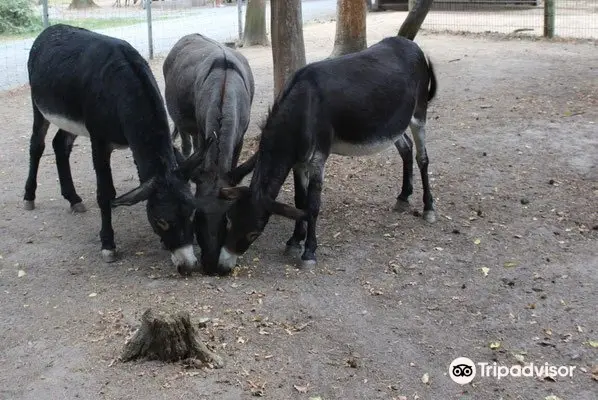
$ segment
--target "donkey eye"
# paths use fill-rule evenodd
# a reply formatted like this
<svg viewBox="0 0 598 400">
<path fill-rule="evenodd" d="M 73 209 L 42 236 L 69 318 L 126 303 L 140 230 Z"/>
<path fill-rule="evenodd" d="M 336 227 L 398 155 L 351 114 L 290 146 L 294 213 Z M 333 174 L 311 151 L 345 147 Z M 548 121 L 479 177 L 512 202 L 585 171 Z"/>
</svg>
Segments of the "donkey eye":
<svg viewBox="0 0 598 400">
<path fill-rule="evenodd" d="M 156 222 L 156 223 L 162 230 L 167 231 L 169 228 L 169 224 L 163 219 L 158 219 Z"/>
<path fill-rule="evenodd" d="M 249 242 L 253 242 L 259 235 L 260 233 L 256 231 L 255 231 L 246 235 L 246 237 Z"/>
</svg>

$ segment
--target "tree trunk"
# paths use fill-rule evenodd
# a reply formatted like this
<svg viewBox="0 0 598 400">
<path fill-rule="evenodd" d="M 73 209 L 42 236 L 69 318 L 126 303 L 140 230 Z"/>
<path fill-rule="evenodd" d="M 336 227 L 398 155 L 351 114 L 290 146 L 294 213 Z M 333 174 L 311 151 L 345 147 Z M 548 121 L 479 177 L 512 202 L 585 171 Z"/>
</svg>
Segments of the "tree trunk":
<svg viewBox="0 0 598 400">
<path fill-rule="evenodd" d="M 268 46 L 269 42 L 266 32 L 266 0 L 248 0 L 245 21 L 245 30 L 243 36 L 243 47 L 258 45 Z"/>
<path fill-rule="evenodd" d="M 364 0 L 337 0 L 337 8 L 336 31 L 334 47 L 331 56 L 334 57 L 356 52 L 363 50 L 367 47 L 366 36 L 366 18 L 367 8 Z"/>
<path fill-rule="evenodd" d="M 71 9 L 78 9 L 94 7 L 98 7 L 96 3 L 92 0 L 71 0 L 71 2 L 68 8 Z"/>
<path fill-rule="evenodd" d="M 406 18 L 400 28 L 398 35 L 413 40 L 418 32 L 426 17 L 433 3 L 433 0 L 415 0 L 416 2 L 414 6 L 410 9 Z"/>
<path fill-rule="evenodd" d="M 224 364 L 222 358 L 208 349 L 201 341 L 194 326 L 191 322 L 189 314 L 185 312 L 174 313 L 155 311 L 148 309 L 142 315 L 141 325 L 131 340 L 126 343 L 120 359 L 124 362 L 143 358 L 149 360 L 159 360 L 167 362 L 172 362 L 184 360 L 193 364 L 197 361 L 220 369 Z"/>
<path fill-rule="evenodd" d="M 276 97 L 290 76 L 297 70 L 306 64 L 303 30 L 301 0 L 273 0 L 271 3 L 271 17 L 273 68 L 274 70 L 274 96 Z"/>
</svg>

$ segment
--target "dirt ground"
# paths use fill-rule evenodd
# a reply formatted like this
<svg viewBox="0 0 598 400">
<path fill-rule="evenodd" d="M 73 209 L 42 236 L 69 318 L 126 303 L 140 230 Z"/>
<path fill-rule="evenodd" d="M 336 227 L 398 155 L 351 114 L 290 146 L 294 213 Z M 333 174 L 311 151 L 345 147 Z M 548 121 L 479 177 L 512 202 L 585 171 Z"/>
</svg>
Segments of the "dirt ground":
<svg viewBox="0 0 598 400">
<path fill-rule="evenodd" d="M 331 157 L 328 164 L 318 229 L 320 263 L 310 271 L 297 269 L 297 260 L 283 255 L 284 243 L 292 232 L 293 222 L 273 216 L 265 231 L 241 261 L 241 265 L 231 277 L 179 276 L 146 221 L 144 205 L 117 209 L 113 216 L 120 261 L 108 266 L 100 260 L 99 214 L 95 201 L 95 183 L 88 139 L 79 138 L 71 159 L 75 183 L 90 211 L 79 216 L 68 213 L 68 204 L 60 195 L 50 135 L 40 169 L 35 211 L 22 210 L 31 120 L 30 102 L 26 88 L 0 95 L 2 128 L 0 139 L 1 210 L 0 238 L 0 399 L 247 399 L 257 396 L 273 399 L 502 399 L 595 400 L 598 392 L 598 102 L 598 52 L 595 45 L 428 34 L 422 33 L 416 38 L 435 63 L 440 90 L 429 111 L 428 138 L 433 193 L 437 201 L 438 221 L 432 226 L 411 213 L 399 214 L 391 211 L 401 178 L 399 156 L 394 148 L 369 158 Z M 224 369 L 192 369 L 155 362 L 121 363 L 115 360 L 145 309 L 156 306 L 189 311 L 195 321 L 210 318 L 200 332 L 207 343 L 226 360 Z M 508 377 L 501 379 L 477 376 L 471 384 L 460 386 L 448 377 L 448 365 L 459 355 L 480 362 L 510 366 L 522 363 L 576 367 L 571 377 Z M 272 99 L 271 53 L 269 48 L 244 49 L 254 70 L 257 86 L 250 136 L 258 134 L 257 126 Z M 308 60 L 326 57 L 333 47 L 334 23 L 326 22 L 305 26 Z M 137 176 L 128 150 L 113 155 L 113 170 L 118 194 L 136 186 Z M 368 15 L 368 37 L 370 44 L 394 33 L 399 23 L 392 13 Z M 411 208 L 422 211 L 421 183 L 417 169 Z M 290 178 L 279 198 L 292 201 Z M 161 60 L 152 63 L 161 82 Z M 255 143 L 248 137 L 244 159 Z"/>
</svg>

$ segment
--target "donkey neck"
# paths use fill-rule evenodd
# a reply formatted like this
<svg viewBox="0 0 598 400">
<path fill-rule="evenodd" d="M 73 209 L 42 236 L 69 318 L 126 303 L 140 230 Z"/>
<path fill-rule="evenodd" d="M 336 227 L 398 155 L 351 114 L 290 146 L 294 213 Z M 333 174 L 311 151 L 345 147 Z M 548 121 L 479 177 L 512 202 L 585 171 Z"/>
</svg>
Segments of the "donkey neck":
<svg viewBox="0 0 598 400">
<path fill-rule="evenodd" d="M 263 132 L 257 159 L 250 186 L 253 199 L 259 202 L 261 200 L 275 200 L 278 195 L 285 180 L 296 161 L 295 145 L 293 147 L 293 139 L 279 132 Z"/>
<path fill-rule="evenodd" d="M 129 142 L 137 168 L 140 181 L 143 183 L 154 176 L 163 176 L 176 169 L 177 165 L 172 142 L 169 136 L 167 128 L 161 129 L 154 127 L 147 130 L 144 135 L 135 135 Z"/>
</svg>

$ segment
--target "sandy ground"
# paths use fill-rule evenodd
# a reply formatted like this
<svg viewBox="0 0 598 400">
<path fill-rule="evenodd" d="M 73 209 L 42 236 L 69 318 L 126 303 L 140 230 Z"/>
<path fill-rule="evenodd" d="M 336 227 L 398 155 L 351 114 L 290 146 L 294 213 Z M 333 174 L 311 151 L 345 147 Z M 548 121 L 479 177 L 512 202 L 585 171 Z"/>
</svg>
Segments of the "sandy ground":
<svg viewBox="0 0 598 400">
<path fill-rule="evenodd" d="M 3 133 L 0 137 L 1 208 L 0 233 L 0 399 L 247 399 L 257 396 L 273 399 L 530 399 L 594 400 L 598 391 L 598 279 L 598 112 L 597 52 L 595 45 L 423 34 L 416 38 L 435 63 L 440 89 L 429 113 L 428 148 L 439 221 L 428 226 L 419 216 L 391 212 L 400 182 L 400 159 L 395 149 L 367 158 L 330 157 L 319 223 L 319 265 L 312 270 L 298 270 L 296 260 L 283 255 L 284 243 L 292 231 L 293 222 L 273 217 L 263 234 L 241 261 L 241 265 L 231 277 L 178 276 L 148 224 L 143 204 L 114 211 L 114 223 L 121 260 L 109 267 L 100 261 L 99 220 L 88 139 L 80 138 L 71 158 L 75 183 L 90 211 L 81 215 L 68 214 L 68 203 L 60 197 L 50 136 L 40 168 L 36 210 L 26 213 L 21 205 L 28 162 L 28 144 L 31 122 L 30 101 L 26 90 L 1 94 Z M 146 362 L 124 364 L 114 360 L 145 309 L 158 306 L 189 311 L 195 321 L 210 318 L 200 335 L 227 363 L 223 369 L 187 369 L 183 365 Z M 461 387 L 448 377 L 448 365 L 458 356 L 506 366 L 530 363 L 575 367 L 572 377 L 509 377 L 500 379 L 477 376 L 472 383 Z M 254 70 L 257 88 L 246 154 L 253 146 L 258 124 L 272 99 L 271 53 L 269 48 L 244 49 Z M 326 57 L 332 49 L 334 23 L 307 25 L 305 35 L 309 61 Z M 129 151 L 119 151 L 112 158 L 117 193 L 136 186 L 135 170 Z M 393 12 L 368 15 L 368 39 L 371 44 L 394 33 L 399 24 Z M 422 211 L 421 186 L 417 170 L 412 209 Z M 289 180 L 279 198 L 291 202 L 292 190 Z M 162 81 L 160 59 L 152 63 L 157 77 Z"/>
</svg>

